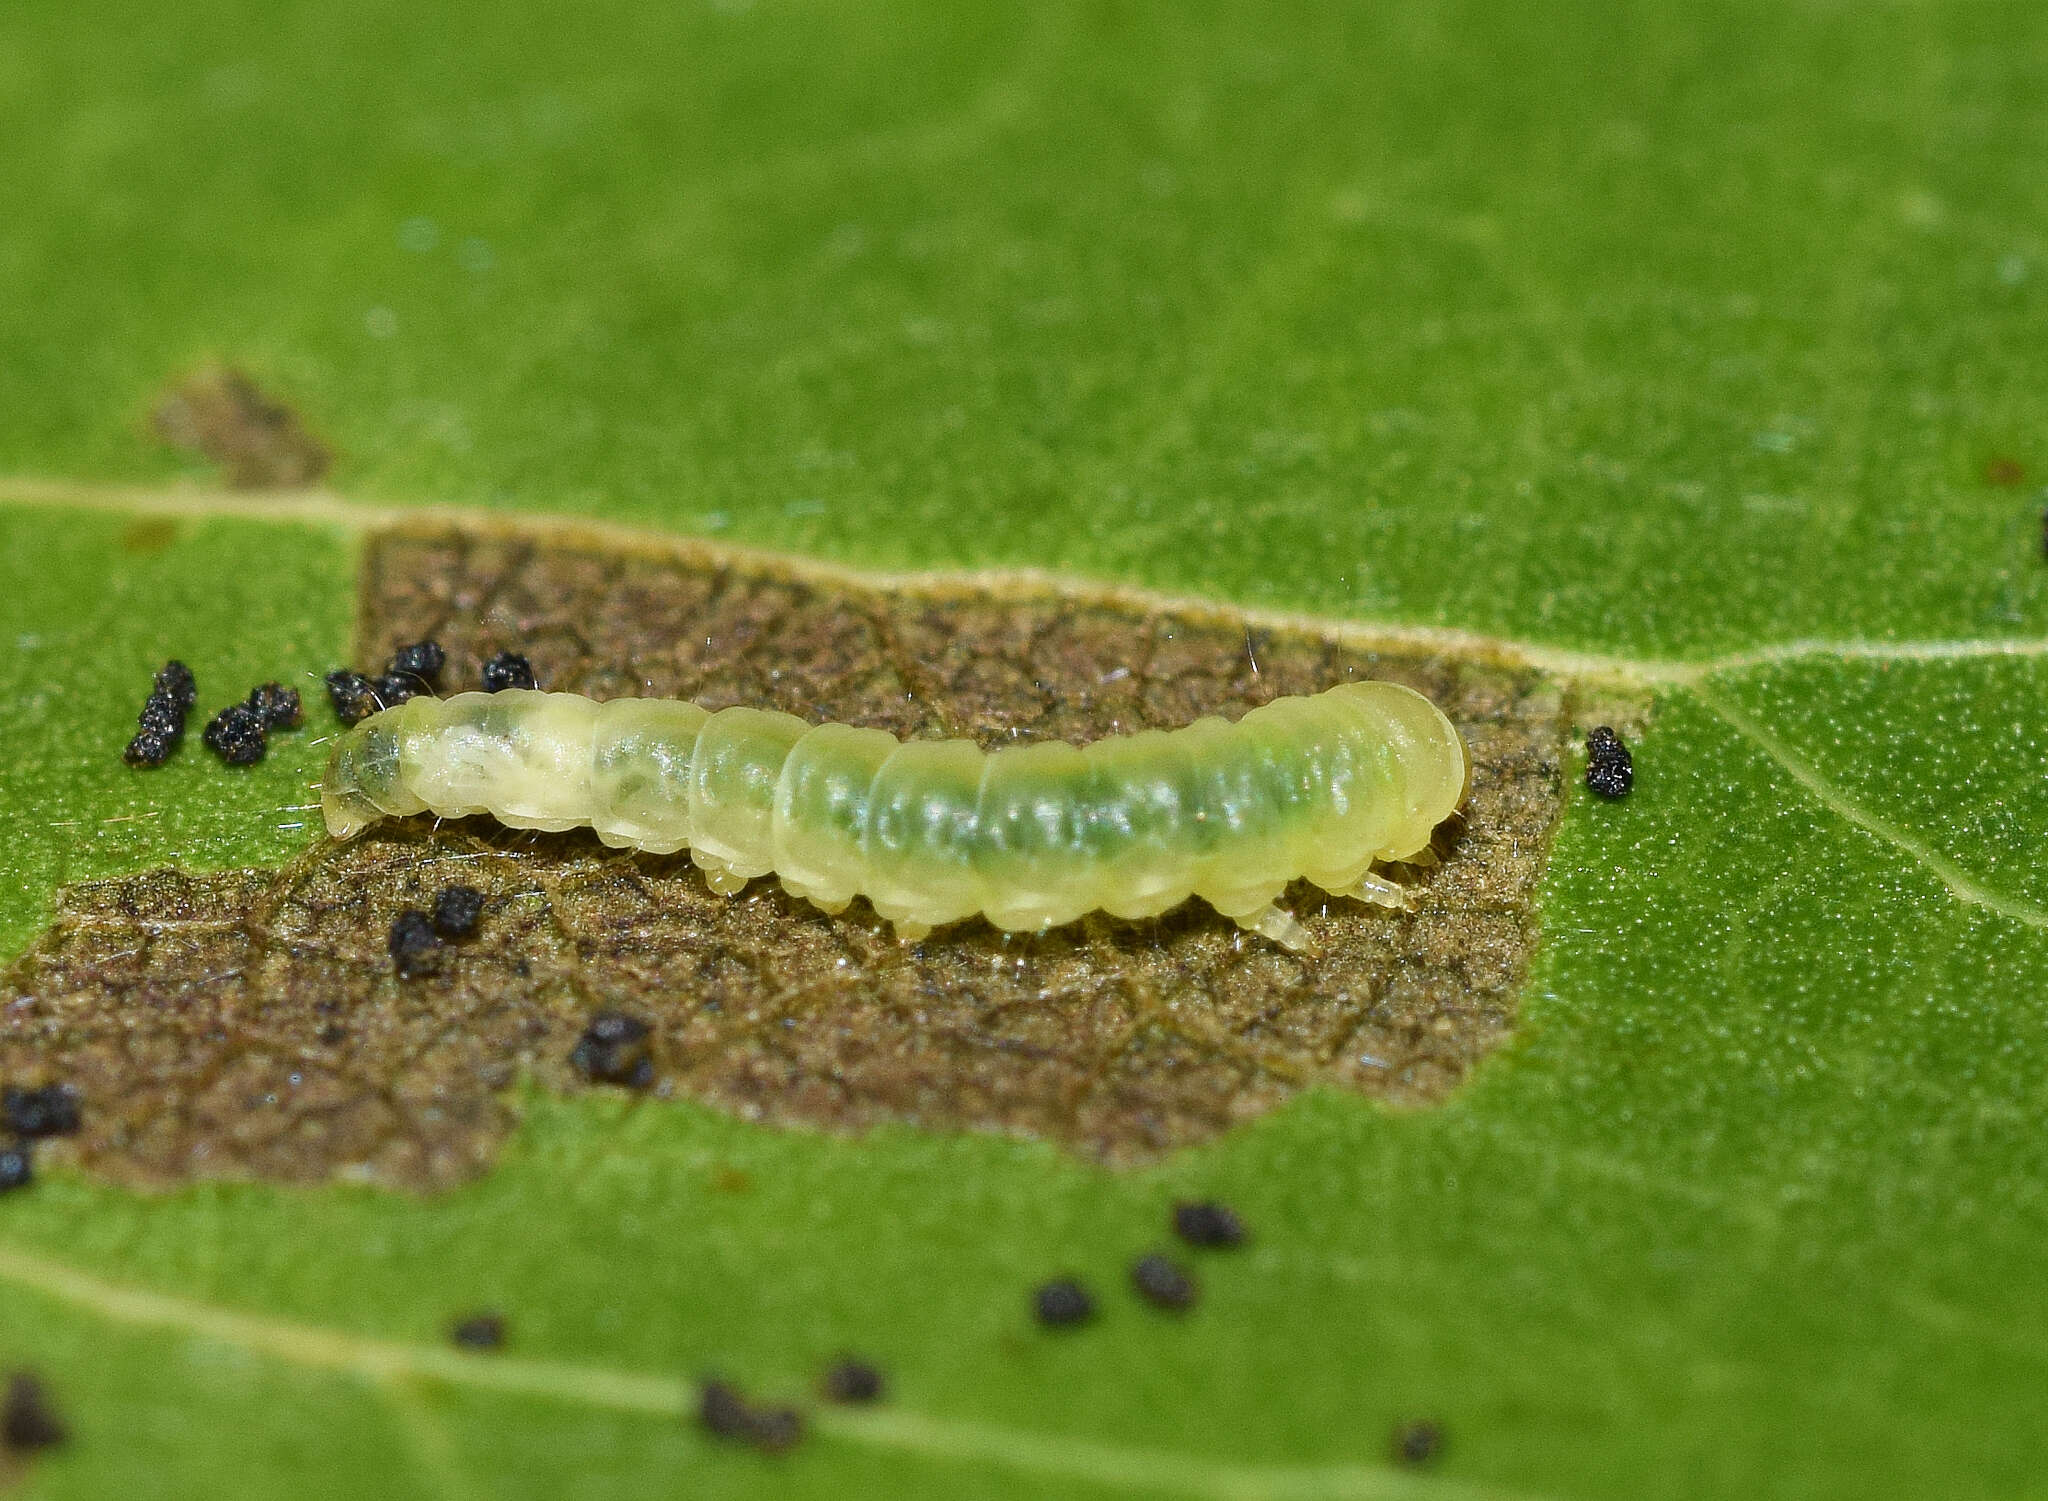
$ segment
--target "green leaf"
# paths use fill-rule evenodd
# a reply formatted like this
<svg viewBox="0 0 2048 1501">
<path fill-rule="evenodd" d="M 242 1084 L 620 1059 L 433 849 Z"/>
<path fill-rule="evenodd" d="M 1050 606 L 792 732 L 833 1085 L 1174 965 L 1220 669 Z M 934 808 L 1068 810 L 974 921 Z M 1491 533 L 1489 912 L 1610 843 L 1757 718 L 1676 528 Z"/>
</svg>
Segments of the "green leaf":
<svg viewBox="0 0 2048 1501">
<path fill-rule="evenodd" d="M 207 707 L 345 656 L 357 534 L 392 510 L 430 503 L 630 521 L 886 568 L 1033 566 L 1340 620 L 1477 633 L 1602 693 L 1650 697 L 1632 798 L 1571 800 L 1544 885 L 1544 941 L 1513 1042 L 1446 1106 L 1405 1115 L 1325 1092 L 1145 1172 L 1097 1170 L 1043 1145 L 892 1129 L 855 1141 L 756 1127 L 687 1104 L 533 1097 L 504 1164 L 447 1196 L 214 1184 L 148 1197 L 58 1171 L 0 1201 L 0 1359 L 41 1373 L 74 1433 L 25 1469 L 26 1495 L 1996 1496 L 2038 1486 L 2048 1218 L 2048 877 L 2038 872 L 2048 599 L 2035 482 L 2048 466 L 2042 78 L 2048 19 L 2037 7 L 1161 4 L 576 6 L 66 7 L 35 0 L 0 22 L 0 487 L 26 504 L 0 508 L 1 948 L 20 949 L 65 881 L 153 866 L 279 863 L 302 846 L 316 731 L 233 777 L 192 744 L 162 772 L 130 772 L 118 752 L 160 660 L 191 661 Z M 212 360 L 246 369 L 336 451 L 338 494 L 241 509 L 147 433 L 159 392 Z M 892 1394 L 877 1410 L 815 1408 L 813 1437 L 780 1460 L 718 1446 L 680 1415 L 703 1372 L 794 1399 L 845 1348 L 881 1362 Z M 1170 1321 L 1122 1293 L 1126 1265 L 1191 1193 L 1232 1201 L 1256 1239 L 1201 1262 L 1201 1308 Z M 1065 1269 L 1105 1291 L 1100 1325 L 1055 1336 L 1028 1320 L 1026 1290 Z M 1432 1474 L 1389 1464 L 1393 1425 L 1426 1415 L 1450 1435 Z M 507 1312 L 506 1352 L 456 1353 L 447 1323 L 482 1306 Z"/>
</svg>

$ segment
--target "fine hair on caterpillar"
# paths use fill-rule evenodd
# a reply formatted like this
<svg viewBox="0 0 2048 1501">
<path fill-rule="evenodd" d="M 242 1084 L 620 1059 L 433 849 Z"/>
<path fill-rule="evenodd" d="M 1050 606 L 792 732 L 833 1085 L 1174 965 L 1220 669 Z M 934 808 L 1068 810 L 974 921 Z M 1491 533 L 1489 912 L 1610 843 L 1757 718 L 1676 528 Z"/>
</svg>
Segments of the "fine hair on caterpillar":
<svg viewBox="0 0 2048 1501">
<path fill-rule="evenodd" d="M 1082 747 L 1056 741 L 985 751 L 968 740 L 898 740 L 887 732 L 740 706 L 713 712 L 683 700 L 593 699 L 524 689 L 415 698 L 367 718 L 340 738 L 323 781 L 322 806 L 329 833 L 345 840 L 382 817 L 488 815 L 507 826 L 553 831 L 589 826 L 606 845 L 666 854 L 687 848 L 714 891 L 734 895 L 751 879 L 774 873 L 790 893 L 834 914 L 862 895 L 906 942 L 979 913 L 1002 930 L 1042 932 L 1100 909 L 1125 920 L 1156 916 L 1196 895 L 1241 926 L 1299 953 L 1313 948 L 1308 932 L 1274 901 L 1298 877 L 1334 894 L 1405 909 L 1408 893 L 1371 871 L 1376 863 L 1426 859 L 1433 829 L 1460 808 L 1469 785 L 1469 755 L 1454 726 L 1426 697 L 1391 682 L 1365 681 L 1271 701 L 1232 722 L 1208 716 L 1180 729 L 1108 736 Z"/>
</svg>

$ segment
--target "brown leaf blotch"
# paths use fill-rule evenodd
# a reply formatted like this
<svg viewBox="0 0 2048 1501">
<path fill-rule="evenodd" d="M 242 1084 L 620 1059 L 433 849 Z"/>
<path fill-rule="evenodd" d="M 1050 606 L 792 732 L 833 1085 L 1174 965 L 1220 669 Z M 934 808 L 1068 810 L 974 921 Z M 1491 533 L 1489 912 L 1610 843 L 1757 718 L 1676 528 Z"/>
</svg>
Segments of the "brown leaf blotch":
<svg viewBox="0 0 2048 1501">
<path fill-rule="evenodd" d="M 447 649 L 446 682 L 469 685 L 497 652 L 521 651 L 550 689 L 757 704 L 914 735 L 969 735 L 989 746 L 1177 725 L 1360 676 L 1388 677 L 1427 692 L 1461 725 L 1475 762 L 1465 818 L 1439 835 L 1440 866 L 1396 872 L 1420 897 L 1412 915 L 1368 908 L 1297 884 L 1286 898 L 1323 948 L 1312 960 L 1285 953 L 1194 904 L 1144 924 L 1097 917 L 1039 937 L 1005 936 L 977 920 L 905 949 L 863 903 L 829 918 L 762 879 L 734 899 L 714 895 L 685 858 L 621 855 L 586 834 L 517 834 L 484 821 L 389 823 L 344 846 L 320 840 L 285 871 L 192 876 L 166 870 L 67 889 L 53 925 L 8 972 L 0 1026 L 0 1078 L 65 1079 L 92 1103 L 80 1132 L 53 1149 L 108 1175 L 149 1184 L 222 1175 L 313 1181 L 338 1173 L 419 1187 L 449 1186 L 481 1172 L 514 1122 L 505 1087 L 523 1075 L 572 1093 L 598 1077 L 572 1060 L 594 1017 L 615 1011 L 646 1022 L 644 1083 L 657 1095 L 687 1094 L 747 1118 L 855 1130 L 890 1120 L 1047 1137 L 1097 1159 L 1131 1163 L 1214 1135 L 1316 1084 L 1334 1084 L 1408 1106 L 1440 1100 L 1507 1034 L 1535 935 L 1534 897 L 1559 807 L 1567 712 L 1557 687 L 1533 671 L 1436 653 L 1362 650 L 1309 634 L 1073 597 L 889 594 L 692 559 L 446 534 L 378 538 L 366 555 L 361 661 L 428 637 Z M 490 918 L 475 938 L 437 950 L 432 972 L 401 980 L 386 944 L 395 912 L 422 911 L 456 881 L 478 893 Z"/>
<path fill-rule="evenodd" d="M 220 466 L 224 483 L 234 489 L 285 489 L 313 485 L 325 474 L 332 460 L 328 449 L 306 429 L 295 410 L 263 391 L 248 374 L 228 366 L 208 366 L 192 372 L 167 390 L 153 407 L 152 422 L 157 435 L 171 445 L 200 454 Z"/>
</svg>

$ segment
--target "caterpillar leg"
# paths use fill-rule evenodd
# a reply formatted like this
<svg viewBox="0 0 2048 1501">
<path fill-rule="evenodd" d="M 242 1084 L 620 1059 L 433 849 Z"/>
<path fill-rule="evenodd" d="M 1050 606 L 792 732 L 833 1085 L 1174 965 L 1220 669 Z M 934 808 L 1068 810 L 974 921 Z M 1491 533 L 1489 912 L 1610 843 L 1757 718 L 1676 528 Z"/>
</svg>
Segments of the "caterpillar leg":
<svg viewBox="0 0 2048 1501">
<path fill-rule="evenodd" d="M 1290 913 L 1269 902 L 1258 910 L 1232 918 L 1242 929 L 1255 932 L 1293 953 L 1311 955 L 1318 952 L 1318 946 L 1309 931 Z"/>
<path fill-rule="evenodd" d="M 748 878 L 738 874 L 722 861 L 699 850 L 693 848 L 691 852 L 692 861 L 703 873 L 706 883 L 713 892 L 721 895 L 730 896 L 738 894 L 748 884 Z"/>
<path fill-rule="evenodd" d="M 1357 883 L 1342 894 L 1354 897 L 1370 904 L 1402 911 L 1413 911 L 1415 904 L 1412 894 L 1405 888 L 1367 871 Z"/>
<path fill-rule="evenodd" d="M 780 881 L 785 891 L 791 896 L 805 901 L 828 916 L 835 916 L 845 911 L 850 904 L 851 896 L 835 896 L 803 884 L 788 876 L 783 876 Z"/>
<path fill-rule="evenodd" d="M 894 935 L 898 942 L 906 948 L 924 940 L 933 931 L 930 925 L 904 920 L 897 920 L 892 923 Z"/>
</svg>

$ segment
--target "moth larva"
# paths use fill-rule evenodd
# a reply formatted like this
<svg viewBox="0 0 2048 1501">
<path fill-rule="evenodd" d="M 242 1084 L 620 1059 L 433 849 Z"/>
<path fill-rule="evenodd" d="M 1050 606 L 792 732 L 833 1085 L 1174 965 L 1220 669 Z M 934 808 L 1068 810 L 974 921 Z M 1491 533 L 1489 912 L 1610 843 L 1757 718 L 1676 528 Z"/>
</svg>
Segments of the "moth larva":
<svg viewBox="0 0 2048 1501">
<path fill-rule="evenodd" d="M 1004 930 L 1041 931 L 1101 909 L 1123 919 L 1155 916 L 1196 895 L 1239 924 L 1298 952 L 1311 946 L 1305 929 L 1273 902 L 1293 878 L 1382 905 L 1407 906 L 1408 896 L 1370 867 L 1423 854 L 1435 827 L 1459 807 L 1469 782 L 1468 757 L 1456 729 L 1426 697 L 1389 682 L 1360 682 L 1269 702 L 1232 723 L 1210 716 L 1181 729 L 1110 736 L 1083 747 L 1048 742 L 985 752 L 968 740 L 900 742 L 889 733 L 738 706 L 713 713 L 688 701 L 590 698 L 522 689 L 417 698 L 368 718 L 341 737 L 322 786 L 326 827 L 346 839 L 383 816 L 489 814 L 508 826 L 554 831 L 589 825 L 607 845 L 665 854 L 687 848 L 714 890 L 728 894 L 773 871 L 791 893 L 835 914 L 863 894 L 906 942 L 979 912 Z"/>
</svg>

